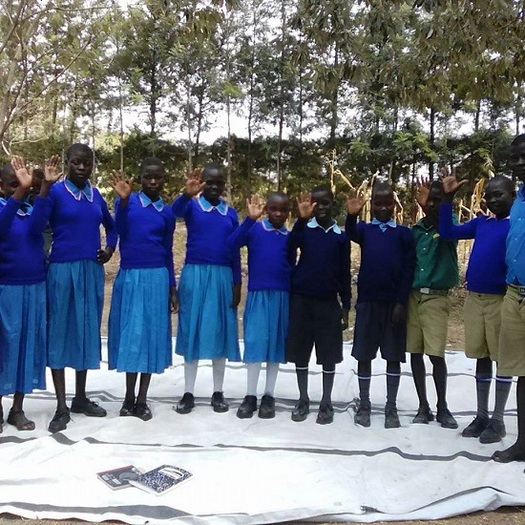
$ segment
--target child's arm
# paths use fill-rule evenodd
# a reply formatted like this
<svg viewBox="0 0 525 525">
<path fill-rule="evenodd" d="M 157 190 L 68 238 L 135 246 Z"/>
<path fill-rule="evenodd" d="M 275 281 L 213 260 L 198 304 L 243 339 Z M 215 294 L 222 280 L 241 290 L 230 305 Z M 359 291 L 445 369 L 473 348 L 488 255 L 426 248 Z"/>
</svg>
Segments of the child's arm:
<svg viewBox="0 0 525 525">
<path fill-rule="evenodd" d="M 115 202 L 115 221 L 117 232 L 120 237 L 126 237 L 128 229 L 128 212 L 129 208 L 128 206 L 129 200 L 132 190 L 133 178 L 126 180 L 123 174 L 114 170 L 112 174 L 110 185 L 114 189 L 118 196 Z"/>
<path fill-rule="evenodd" d="M 299 216 L 292 229 L 289 236 L 288 235 L 287 249 L 289 263 L 294 267 L 296 263 L 297 250 L 302 246 L 304 229 L 308 221 L 311 217 L 317 203 L 312 203 L 310 193 L 302 193 L 296 200 L 298 208 L 298 214 Z"/>
<path fill-rule="evenodd" d="M 231 265 L 233 276 L 233 285 L 232 289 L 233 295 L 232 304 L 232 308 L 237 308 L 240 303 L 241 297 L 241 285 L 242 281 L 240 248 L 234 247 L 230 249 L 231 257 Z M 238 216 L 236 211 L 230 207 L 228 209 L 228 214 L 232 220 L 234 231 L 239 228 Z"/>
<path fill-rule="evenodd" d="M 173 240 L 175 228 L 175 220 L 174 216 L 167 217 L 167 224 L 165 236 L 163 241 L 166 251 L 166 266 L 168 270 L 170 290 L 169 292 L 170 298 L 170 308 L 172 312 L 177 313 L 179 308 L 174 267 L 173 248 Z"/>
<path fill-rule="evenodd" d="M 187 175 L 185 190 L 173 203 L 172 208 L 175 217 L 185 217 L 190 207 L 190 203 L 192 198 L 200 193 L 204 187 L 206 183 L 201 180 L 201 170 L 195 170 Z"/>
<path fill-rule="evenodd" d="M 102 196 L 97 192 L 101 201 L 102 217 L 102 223 L 105 229 L 106 235 L 106 245 L 105 249 L 99 249 L 97 253 L 97 261 L 101 264 L 107 263 L 111 258 L 115 250 L 118 238 L 118 236 L 115 222 L 109 211 L 106 203 Z"/>
<path fill-rule="evenodd" d="M 402 227 L 402 234 L 401 238 L 402 248 L 402 270 L 396 302 L 392 314 L 392 323 L 400 325 L 406 323 L 406 306 L 408 302 L 408 298 L 413 284 L 416 261 L 415 241 L 412 232 L 407 228 Z"/>
<path fill-rule="evenodd" d="M 345 224 L 345 230 L 350 240 L 359 244 L 361 243 L 361 236 L 357 226 L 357 218 L 363 207 L 366 201 L 361 195 L 355 195 L 357 196 L 347 198 L 347 212 L 348 212 Z"/>
<path fill-rule="evenodd" d="M 249 240 L 249 232 L 258 219 L 262 216 L 264 208 L 264 204 L 259 196 L 252 196 L 251 198 L 246 200 L 248 215 L 240 226 L 234 230 L 234 232 L 228 237 L 227 242 L 228 246 L 232 249 L 237 248 L 237 249 L 248 244 Z"/>
<path fill-rule="evenodd" d="M 341 275 L 341 288 L 339 292 L 342 304 L 342 330 L 348 329 L 348 320 L 351 298 L 351 286 L 350 263 L 350 241 L 347 237 L 342 246 L 340 253 L 341 261 L 340 259 Z"/>
</svg>

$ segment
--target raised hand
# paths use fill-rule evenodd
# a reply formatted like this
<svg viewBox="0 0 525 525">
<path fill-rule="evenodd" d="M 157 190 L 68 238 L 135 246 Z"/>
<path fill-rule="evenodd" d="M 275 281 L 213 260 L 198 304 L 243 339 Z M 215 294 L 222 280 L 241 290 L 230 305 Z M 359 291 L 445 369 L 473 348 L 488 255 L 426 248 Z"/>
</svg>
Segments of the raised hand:
<svg viewBox="0 0 525 525">
<path fill-rule="evenodd" d="M 430 193 L 430 181 L 426 178 L 420 178 L 422 179 L 417 179 L 416 184 L 416 193 L 415 197 L 418 204 L 423 208 L 425 207 L 429 197 Z"/>
<path fill-rule="evenodd" d="M 357 194 L 352 197 L 348 197 L 346 202 L 347 210 L 348 214 L 356 216 L 360 213 L 366 202 L 365 198 L 361 194 Z"/>
<path fill-rule="evenodd" d="M 251 219 L 255 221 L 261 217 L 263 213 L 265 204 L 264 203 L 260 196 L 254 194 L 251 198 L 246 200 L 248 214 Z"/>
<path fill-rule="evenodd" d="M 457 180 L 455 169 L 450 174 L 446 167 L 443 167 L 440 171 L 440 175 L 443 186 L 443 192 L 447 195 L 453 196 L 462 186 L 468 183 L 467 178 L 460 181 Z"/>
<path fill-rule="evenodd" d="M 133 178 L 126 179 L 123 173 L 116 170 L 112 170 L 110 184 L 117 194 L 122 200 L 127 200 L 132 192 Z"/>
<path fill-rule="evenodd" d="M 48 184 L 52 184 L 59 180 L 63 174 L 58 171 L 58 165 L 60 161 L 60 156 L 54 155 L 49 158 L 45 160 L 44 167 L 44 179 Z"/>
<path fill-rule="evenodd" d="M 195 196 L 199 194 L 203 189 L 206 183 L 202 181 L 201 176 L 201 169 L 195 169 L 187 175 L 185 192 L 184 193 L 186 197 L 190 198 Z"/>
<path fill-rule="evenodd" d="M 15 175 L 19 182 L 19 187 L 23 197 L 23 192 L 32 186 L 32 176 L 28 171 L 26 167 L 25 162 L 23 158 L 19 156 L 13 156 L 11 160 L 11 164 L 15 173 Z M 14 197 L 18 198 L 18 194 Z"/>
<path fill-rule="evenodd" d="M 303 193 L 296 199 L 298 208 L 299 217 L 303 219 L 309 219 L 312 215 L 314 210 L 317 203 L 313 202 L 312 201 L 310 192 Z"/>
</svg>

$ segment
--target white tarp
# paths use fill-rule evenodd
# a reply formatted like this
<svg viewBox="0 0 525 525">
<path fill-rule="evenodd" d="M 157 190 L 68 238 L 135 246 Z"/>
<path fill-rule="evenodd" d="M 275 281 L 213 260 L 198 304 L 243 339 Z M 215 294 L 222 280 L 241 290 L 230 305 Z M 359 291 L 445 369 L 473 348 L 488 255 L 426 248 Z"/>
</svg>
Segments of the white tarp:
<svg viewBox="0 0 525 525">
<path fill-rule="evenodd" d="M 295 423 L 289 418 L 298 393 L 293 365 L 282 366 L 276 388 L 277 412 L 274 420 L 238 419 L 235 412 L 245 393 L 246 371 L 242 364 L 228 364 L 224 392 L 231 405 L 229 413 L 215 414 L 209 404 L 212 391 L 211 362 L 201 362 L 195 390 L 197 405 L 191 415 L 178 415 L 172 408 L 183 393 L 183 364 L 177 356 L 173 368 L 152 379 L 149 399 L 154 418 L 147 423 L 133 417 L 121 418 L 117 415 L 123 400 L 125 375 L 103 369 L 88 373 L 89 397 L 108 409 L 108 418 L 91 418 L 74 413 L 66 431 L 50 436 L 46 427 L 56 408 L 50 377 L 47 392 L 37 392 L 28 397 L 25 406 L 27 416 L 35 420 L 38 428 L 32 432 L 18 432 L 6 423 L 0 438 L 0 513 L 10 513 L 29 518 L 80 519 L 93 521 L 116 520 L 134 524 L 174 521 L 193 523 L 261 523 L 294 520 L 373 522 L 379 520 L 434 519 L 506 505 L 525 505 L 524 464 L 517 463 L 502 465 L 489 460 L 492 453 L 513 443 L 516 437 L 515 386 L 511 391 L 506 419 L 507 435 L 501 444 L 481 445 L 477 439 L 464 439 L 459 434 L 475 415 L 474 361 L 467 360 L 461 352 L 447 352 L 449 371 L 449 406 L 460 424 L 459 430 L 444 430 L 435 422 L 428 425 L 410 425 L 418 404 L 408 364 L 404 365 L 398 404 L 402 428 L 384 430 L 385 368 L 382 359 L 374 360 L 371 393 L 373 406 L 372 425 L 367 430 L 352 423 L 357 392 L 356 363 L 345 346 L 345 362 L 337 367 L 334 392 L 335 421 L 329 426 L 315 424 L 322 383 L 321 369 L 312 360 L 309 383 L 313 411 L 305 422 Z M 112 491 L 96 478 L 97 472 L 130 464 L 148 470 L 165 463 L 179 466 L 193 473 L 193 479 L 162 496 L 151 495 L 136 488 Z M 427 362 L 429 400 L 436 400 L 430 366 Z M 68 394 L 73 392 L 74 373 L 68 369 Z M 10 401 L 4 397 L 4 410 L 7 417 Z M 265 387 L 262 370 L 259 391 Z"/>
</svg>

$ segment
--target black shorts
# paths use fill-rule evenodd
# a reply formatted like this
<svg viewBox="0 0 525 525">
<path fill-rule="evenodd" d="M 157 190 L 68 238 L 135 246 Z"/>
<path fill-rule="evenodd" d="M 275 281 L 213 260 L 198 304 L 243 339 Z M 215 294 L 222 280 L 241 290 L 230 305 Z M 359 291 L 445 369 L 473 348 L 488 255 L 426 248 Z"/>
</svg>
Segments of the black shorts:
<svg viewBox="0 0 525 525">
<path fill-rule="evenodd" d="M 370 361 L 376 357 L 378 349 L 380 349 L 382 358 L 388 361 L 405 362 L 406 342 L 406 322 L 396 325 L 392 323 L 392 313 L 395 303 L 385 303 L 367 302 L 356 304 L 356 314 L 352 352 L 352 356 L 359 361 Z"/>
<path fill-rule="evenodd" d="M 343 360 L 342 309 L 336 297 L 328 300 L 292 294 L 290 305 L 290 319 L 286 350 L 287 361 L 302 365 L 308 363 L 314 346 L 316 350 L 317 365 L 330 365 L 339 363 Z"/>
</svg>

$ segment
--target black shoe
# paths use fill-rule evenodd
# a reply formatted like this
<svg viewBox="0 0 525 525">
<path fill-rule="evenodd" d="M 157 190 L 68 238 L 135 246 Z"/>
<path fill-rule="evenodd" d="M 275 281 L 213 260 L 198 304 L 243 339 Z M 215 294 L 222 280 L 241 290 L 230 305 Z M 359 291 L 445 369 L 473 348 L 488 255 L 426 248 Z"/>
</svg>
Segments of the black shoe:
<svg viewBox="0 0 525 525">
<path fill-rule="evenodd" d="M 428 406 L 424 408 L 419 408 L 419 409 L 415 417 L 413 418 L 412 423 L 417 424 L 427 424 L 432 421 L 434 420 L 434 416 L 432 412 Z"/>
<path fill-rule="evenodd" d="M 223 392 L 218 391 L 213 393 L 211 400 L 211 405 L 214 411 L 218 413 L 223 413 L 229 411 L 229 406 L 224 397 Z"/>
<path fill-rule="evenodd" d="M 370 403 L 365 403 L 359 402 L 357 410 L 354 416 L 354 420 L 355 424 L 365 427 L 370 427 L 370 421 L 371 407 Z"/>
<path fill-rule="evenodd" d="M 321 425 L 330 424 L 333 422 L 334 411 L 332 405 L 326 404 L 328 405 L 321 405 L 317 416 L 316 423 Z"/>
<path fill-rule="evenodd" d="M 257 400 L 256 396 L 250 395 L 245 396 L 243 401 L 239 407 L 237 413 L 237 417 L 243 419 L 252 417 L 254 413 L 257 409 Z"/>
<path fill-rule="evenodd" d="M 69 410 L 59 412 L 58 409 L 48 426 L 48 431 L 52 433 L 56 433 L 66 429 L 67 425 L 70 421 L 70 414 Z"/>
<path fill-rule="evenodd" d="M 504 437 L 506 436 L 506 431 L 505 426 L 503 422 L 491 419 L 488 424 L 479 437 L 479 441 L 483 444 L 497 443 Z"/>
<path fill-rule="evenodd" d="M 74 413 L 81 413 L 87 416 L 92 417 L 104 417 L 108 414 L 105 409 L 101 407 L 96 403 L 87 399 L 79 401 L 75 398 L 73 398 L 70 411 Z"/>
<path fill-rule="evenodd" d="M 442 409 L 437 411 L 436 421 L 441 424 L 441 427 L 449 429 L 457 429 L 459 425 L 448 409 Z"/>
<path fill-rule="evenodd" d="M 135 406 L 134 405 L 134 401 L 129 400 L 129 401 L 125 400 L 124 401 L 120 410 L 119 415 L 123 417 L 129 416 L 133 416 L 134 414 L 134 410 Z"/>
<path fill-rule="evenodd" d="M 186 414 L 190 413 L 193 409 L 195 405 L 194 399 L 194 395 L 192 393 L 186 392 L 183 396 L 179 401 L 175 409 L 177 413 L 182 414 Z"/>
<path fill-rule="evenodd" d="M 296 422 L 304 421 L 309 413 L 309 401 L 299 400 L 293 410 L 291 415 L 291 419 Z"/>
<path fill-rule="evenodd" d="M 489 423 L 489 419 L 478 416 L 476 416 L 474 420 L 462 431 L 462 437 L 472 437 L 479 438 L 483 432 L 487 427 Z"/>
<path fill-rule="evenodd" d="M 396 428 L 400 428 L 400 422 L 397 411 L 396 407 L 385 406 L 385 420 L 384 427 L 387 429 Z"/>
<path fill-rule="evenodd" d="M 275 417 L 275 399 L 271 396 L 266 394 L 262 397 L 258 413 L 258 417 L 264 419 L 271 419 Z"/>
<path fill-rule="evenodd" d="M 147 404 L 145 403 L 136 403 L 133 415 L 139 418 L 144 421 L 148 421 L 148 420 L 152 419 L 152 414 L 151 410 Z"/>
</svg>

